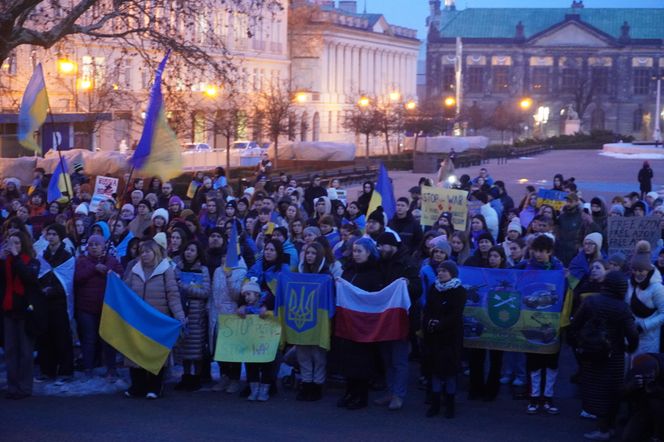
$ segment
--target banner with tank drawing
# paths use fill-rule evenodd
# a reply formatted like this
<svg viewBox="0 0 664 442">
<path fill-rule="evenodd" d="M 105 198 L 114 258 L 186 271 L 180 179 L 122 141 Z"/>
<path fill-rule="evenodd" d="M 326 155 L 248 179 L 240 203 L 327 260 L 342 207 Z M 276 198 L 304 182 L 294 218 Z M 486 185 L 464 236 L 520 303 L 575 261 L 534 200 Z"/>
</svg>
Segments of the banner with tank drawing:
<svg viewBox="0 0 664 442">
<path fill-rule="evenodd" d="M 560 343 L 561 312 L 565 301 L 565 283 L 563 271 L 518 270 L 460 267 L 460 278 L 468 293 L 468 298 L 464 312 L 464 346 L 470 348 L 480 348 L 520 352 L 551 354 L 558 351 Z"/>
</svg>

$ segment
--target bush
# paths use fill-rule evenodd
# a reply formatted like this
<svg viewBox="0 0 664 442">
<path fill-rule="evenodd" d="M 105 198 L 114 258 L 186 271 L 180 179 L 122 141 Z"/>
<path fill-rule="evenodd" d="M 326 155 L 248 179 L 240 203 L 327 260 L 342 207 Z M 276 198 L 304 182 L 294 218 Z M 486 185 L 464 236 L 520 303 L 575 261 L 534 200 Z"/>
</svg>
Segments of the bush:
<svg viewBox="0 0 664 442">
<path fill-rule="evenodd" d="M 634 141 L 634 137 L 630 135 L 615 134 L 614 132 L 606 130 L 594 130 L 589 133 L 577 133 L 573 135 L 561 135 L 550 137 L 545 139 L 537 138 L 529 138 L 516 141 L 515 146 L 519 146 L 546 145 L 551 145 L 555 147 L 569 145 L 588 144 L 601 146 L 603 144 L 620 141 L 629 142 Z"/>
</svg>

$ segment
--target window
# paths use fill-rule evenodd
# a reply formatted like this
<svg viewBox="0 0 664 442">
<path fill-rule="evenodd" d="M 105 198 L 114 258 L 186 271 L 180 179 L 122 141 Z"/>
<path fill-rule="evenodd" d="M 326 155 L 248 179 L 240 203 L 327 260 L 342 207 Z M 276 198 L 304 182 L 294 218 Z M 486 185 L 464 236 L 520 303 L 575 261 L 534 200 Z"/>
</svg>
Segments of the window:
<svg viewBox="0 0 664 442">
<path fill-rule="evenodd" d="M 532 92 L 536 94 L 545 94 L 549 92 L 549 71 L 548 67 L 534 67 L 532 71 Z"/>
<path fill-rule="evenodd" d="M 456 80 L 455 75 L 455 70 L 454 66 L 445 66 L 443 69 L 443 91 L 447 92 L 452 91 L 455 89 Z"/>
<path fill-rule="evenodd" d="M 596 93 L 601 94 L 605 94 L 609 92 L 609 68 L 605 67 L 593 67 L 591 71 L 592 86 L 593 86 Z"/>
<path fill-rule="evenodd" d="M 468 92 L 475 93 L 479 93 L 483 92 L 484 87 L 484 67 L 468 67 L 468 80 L 467 84 Z"/>
<path fill-rule="evenodd" d="M 563 68 L 561 74 L 562 79 L 561 84 L 561 88 L 563 93 L 575 93 L 577 88 L 578 80 L 578 70 L 573 68 Z"/>
<path fill-rule="evenodd" d="M 498 93 L 504 93 L 508 92 L 509 84 L 509 67 L 505 66 L 493 66 L 493 92 Z"/>
<path fill-rule="evenodd" d="M 634 68 L 633 73 L 633 79 L 634 95 L 646 95 L 649 93 L 650 89 L 651 73 L 649 68 Z"/>
<path fill-rule="evenodd" d="M 638 132 L 642 130 L 643 126 L 643 109 L 640 107 L 634 111 L 633 118 L 633 132 Z"/>
</svg>

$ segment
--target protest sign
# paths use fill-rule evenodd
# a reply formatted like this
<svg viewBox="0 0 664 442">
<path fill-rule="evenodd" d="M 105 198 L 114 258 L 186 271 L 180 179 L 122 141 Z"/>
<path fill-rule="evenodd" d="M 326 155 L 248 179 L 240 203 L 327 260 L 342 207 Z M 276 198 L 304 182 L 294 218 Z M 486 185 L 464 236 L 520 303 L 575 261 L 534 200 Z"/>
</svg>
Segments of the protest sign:
<svg viewBox="0 0 664 442">
<path fill-rule="evenodd" d="M 89 206 L 89 212 L 92 213 L 96 213 L 100 203 L 105 200 L 111 197 L 108 196 L 103 194 L 97 194 L 92 196 Z"/>
<path fill-rule="evenodd" d="M 111 197 L 115 194 L 117 194 L 118 186 L 119 179 L 111 177 L 103 176 L 97 176 L 96 178 L 94 190 L 93 194 L 95 195 L 99 194 L 104 195 Z"/>
<path fill-rule="evenodd" d="M 619 252 L 623 253 L 628 257 L 632 255 L 636 244 L 639 240 L 644 240 L 648 241 L 653 249 L 655 248 L 659 239 L 661 234 L 659 217 L 654 216 L 644 217 L 619 217 L 613 216 L 608 218 L 608 246 L 610 255 Z"/>
<path fill-rule="evenodd" d="M 541 207 L 543 205 L 548 205 L 553 207 L 556 211 L 560 211 L 565 204 L 566 200 L 565 199 L 568 193 L 562 191 L 547 189 L 539 189 L 537 195 L 537 208 Z"/>
<path fill-rule="evenodd" d="M 464 312 L 464 346 L 468 348 L 477 348 L 532 353 L 551 354 L 559 351 L 560 341 L 561 314 L 565 298 L 564 271 L 539 271 L 461 267 L 459 276 L 468 292 L 468 298 Z"/>
<path fill-rule="evenodd" d="M 281 336 L 281 328 L 278 322 L 273 318 L 262 319 L 257 315 L 247 315 L 244 319 L 236 315 L 218 315 L 218 330 L 216 347 L 214 359 L 218 361 L 229 362 L 252 362 L 259 363 L 270 362 L 275 359 Z"/>
<path fill-rule="evenodd" d="M 183 272 L 185 271 L 179 273 L 180 278 L 180 282 L 181 282 L 183 286 L 193 286 L 193 288 L 199 289 L 203 288 L 203 282 L 204 278 L 202 273 L 190 272 Z"/>
<path fill-rule="evenodd" d="M 432 226 L 443 212 L 450 212 L 452 215 L 452 221 L 455 227 L 462 230 L 465 229 L 468 212 L 467 205 L 467 198 L 468 192 L 455 189 L 448 189 L 426 186 L 422 186 L 421 190 L 422 210 L 421 224 L 424 226 Z"/>
</svg>

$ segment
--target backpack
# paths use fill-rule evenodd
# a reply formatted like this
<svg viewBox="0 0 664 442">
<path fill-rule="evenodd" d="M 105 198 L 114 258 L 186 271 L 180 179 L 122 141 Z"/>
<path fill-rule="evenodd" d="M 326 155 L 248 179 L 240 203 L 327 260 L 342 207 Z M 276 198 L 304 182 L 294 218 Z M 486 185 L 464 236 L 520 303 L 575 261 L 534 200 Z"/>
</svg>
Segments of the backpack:
<svg viewBox="0 0 664 442">
<path fill-rule="evenodd" d="M 588 321 L 584 324 L 578 332 L 577 339 L 577 345 L 575 349 L 576 352 L 582 360 L 593 362 L 603 362 L 609 359 L 612 353 L 612 348 L 606 319 L 599 317 L 595 315 Z"/>
</svg>

